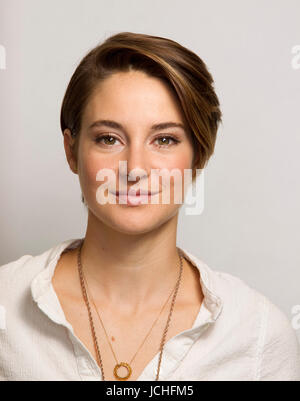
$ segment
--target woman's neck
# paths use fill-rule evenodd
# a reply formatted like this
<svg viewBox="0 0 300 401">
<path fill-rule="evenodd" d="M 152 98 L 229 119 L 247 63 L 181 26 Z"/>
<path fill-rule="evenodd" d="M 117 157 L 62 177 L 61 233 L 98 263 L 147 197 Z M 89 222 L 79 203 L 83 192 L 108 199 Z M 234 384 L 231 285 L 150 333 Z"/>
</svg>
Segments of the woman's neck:
<svg viewBox="0 0 300 401">
<path fill-rule="evenodd" d="M 176 247 L 177 215 L 156 230 L 143 234 L 133 235 L 117 232 L 101 222 L 89 212 L 88 224 L 81 253 L 81 261 L 88 285 L 96 301 L 100 304 L 109 304 L 112 308 L 119 307 L 136 312 L 148 305 L 155 307 L 160 304 L 175 286 L 179 272 L 180 261 L 178 252 Z"/>
</svg>

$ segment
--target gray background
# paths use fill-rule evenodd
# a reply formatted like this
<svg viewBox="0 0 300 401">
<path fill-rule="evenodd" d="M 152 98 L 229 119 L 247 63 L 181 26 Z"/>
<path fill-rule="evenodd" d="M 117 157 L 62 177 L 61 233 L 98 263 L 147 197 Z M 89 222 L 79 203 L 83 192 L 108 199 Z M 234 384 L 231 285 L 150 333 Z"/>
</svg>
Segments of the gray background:
<svg viewBox="0 0 300 401">
<path fill-rule="evenodd" d="M 224 117 L 219 131 L 215 152 L 205 171 L 205 210 L 200 216 L 188 216 L 181 210 L 178 231 L 178 244 L 196 255 L 214 269 L 234 274 L 267 296 L 292 319 L 291 307 L 300 303 L 300 255 L 299 251 L 300 203 L 299 175 L 300 169 L 299 107 L 300 103 L 300 69 L 292 69 L 292 48 L 300 43 L 299 17 L 300 13 L 300 0 L 242 0 L 196 1 L 86 0 L 0 0 L 0 44 L 5 46 L 7 53 L 7 69 L 0 72 L 0 130 L 1 134 L 0 165 L 1 198 L 0 219 L 0 266 L 27 254 L 39 254 L 63 240 L 81 237 L 85 234 L 87 213 L 80 199 L 81 194 L 78 179 L 69 169 L 65 156 L 59 122 L 60 107 L 66 86 L 76 66 L 87 51 L 112 34 L 123 31 L 131 31 L 168 37 L 177 41 L 197 53 L 206 63 L 214 78 Z"/>
</svg>

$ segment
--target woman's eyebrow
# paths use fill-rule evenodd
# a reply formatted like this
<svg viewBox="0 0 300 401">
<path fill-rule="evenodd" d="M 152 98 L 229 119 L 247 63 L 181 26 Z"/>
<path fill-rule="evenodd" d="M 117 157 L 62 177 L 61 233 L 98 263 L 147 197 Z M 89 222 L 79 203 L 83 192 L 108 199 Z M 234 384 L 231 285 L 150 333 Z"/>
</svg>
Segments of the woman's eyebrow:
<svg viewBox="0 0 300 401">
<path fill-rule="evenodd" d="M 125 131 L 124 127 L 119 123 L 115 121 L 111 120 L 98 120 L 94 122 L 89 126 L 89 129 L 96 127 L 105 126 L 111 128 L 119 129 Z M 182 123 L 170 122 L 163 122 L 165 123 L 160 123 L 152 125 L 151 128 L 152 131 L 160 130 L 168 128 L 178 127 L 184 129 L 185 131 L 185 127 Z"/>
</svg>

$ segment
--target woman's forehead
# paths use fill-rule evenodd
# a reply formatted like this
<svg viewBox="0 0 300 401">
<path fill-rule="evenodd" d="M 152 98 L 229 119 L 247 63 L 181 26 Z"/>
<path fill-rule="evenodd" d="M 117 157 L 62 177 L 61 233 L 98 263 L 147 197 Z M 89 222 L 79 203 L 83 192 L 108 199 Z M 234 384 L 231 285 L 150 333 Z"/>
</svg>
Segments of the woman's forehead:
<svg viewBox="0 0 300 401">
<path fill-rule="evenodd" d="M 121 120 L 124 125 L 130 125 L 131 123 L 148 126 L 152 125 L 156 121 L 175 121 L 183 124 L 183 114 L 181 111 L 179 103 L 169 89 L 159 80 L 152 82 L 150 77 L 135 78 L 130 72 L 131 76 L 127 81 L 121 78 L 118 85 L 118 79 L 112 81 L 112 77 L 108 78 L 109 84 L 105 81 L 97 86 L 90 97 L 85 108 L 83 115 L 83 123 L 90 125 L 94 121 L 102 119 L 117 120 Z"/>
</svg>

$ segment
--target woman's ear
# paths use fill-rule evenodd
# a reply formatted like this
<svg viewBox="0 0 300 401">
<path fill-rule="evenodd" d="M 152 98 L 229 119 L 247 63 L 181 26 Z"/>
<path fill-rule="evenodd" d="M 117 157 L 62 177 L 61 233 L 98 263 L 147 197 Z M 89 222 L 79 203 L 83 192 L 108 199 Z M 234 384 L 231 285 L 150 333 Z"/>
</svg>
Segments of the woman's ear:
<svg viewBox="0 0 300 401">
<path fill-rule="evenodd" d="M 65 129 L 64 132 L 64 146 L 67 159 L 70 168 L 74 174 L 77 174 L 77 158 L 74 151 L 75 138 L 72 136 L 71 131 L 70 129 Z"/>
</svg>

